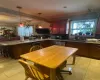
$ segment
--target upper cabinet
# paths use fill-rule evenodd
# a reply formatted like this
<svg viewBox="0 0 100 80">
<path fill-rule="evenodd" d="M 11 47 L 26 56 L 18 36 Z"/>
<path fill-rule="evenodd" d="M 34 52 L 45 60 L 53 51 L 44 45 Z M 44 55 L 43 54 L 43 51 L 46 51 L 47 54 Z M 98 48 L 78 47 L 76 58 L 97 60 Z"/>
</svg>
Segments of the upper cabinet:
<svg viewBox="0 0 100 80">
<path fill-rule="evenodd" d="M 59 34 L 59 24 L 55 23 L 53 23 L 51 27 L 51 34 Z"/>
<path fill-rule="evenodd" d="M 56 21 L 58 22 L 53 22 L 51 28 L 51 34 L 66 34 L 66 27 L 67 21 Z"/>
</svg>

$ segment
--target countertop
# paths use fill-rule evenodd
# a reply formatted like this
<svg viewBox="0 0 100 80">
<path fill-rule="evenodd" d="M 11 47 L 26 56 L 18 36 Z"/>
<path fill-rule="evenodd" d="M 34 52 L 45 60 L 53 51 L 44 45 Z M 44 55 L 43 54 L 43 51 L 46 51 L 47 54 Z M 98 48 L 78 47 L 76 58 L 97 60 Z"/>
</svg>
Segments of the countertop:
<svg viewBox="0 0 100 80">
<path fill-rule="evenodd" d="M 29 40 L 19 41 L 21 40 L 8 41 L 0 42 L 0 45 L 3 46 L 18 45 L 19 44 L 29 43 L 41 41 L 52 40 L 56 41 L 55 40 L 57 41 L 70 42 L 85 43 L 96 44 L 100 44 L 100 42 L 89 42 L 76 40 L 72 40 L 64 39 L 66 40 L 57 39 L 53 39 L 47 38 L 49 39 L 41 39 Z"/>
<path fill-rule="evenodd" d="M 33 40 L 26 40 L 22 41 L 20 40 L 8 41 L 0 42 L 0 45 L 3 46 L 5 46 L 16 45 L 20 44 L 29 43 L 41 41 L 50 40 L 48 39 L 37 39 Z"/>
</svg>

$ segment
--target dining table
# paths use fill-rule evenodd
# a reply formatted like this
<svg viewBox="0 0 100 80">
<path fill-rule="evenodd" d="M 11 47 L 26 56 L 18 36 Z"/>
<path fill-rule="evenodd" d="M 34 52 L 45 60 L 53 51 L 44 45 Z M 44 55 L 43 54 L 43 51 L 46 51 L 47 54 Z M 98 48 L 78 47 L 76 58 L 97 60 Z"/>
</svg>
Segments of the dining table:
<svg viewBox="0 0 100 80">
<path fill-rule="evenodd" d="M 59 67 L 62 63 L 63 65 L 63 61 L 64 62 L 71 56 L 75 54 L 75 52 L 79 49 L 75 48 L 62 46 L 56 45 L 52 45 L 54 46 L 51 46 L 44 48 L 34 51 L 24 54 L 20 56 L 22 59 L 31 61 L 39 65 L 46 67 L 50 69 L 50 80 L 56 80 L 56 71 L 57 67 Z"/>
</svg>

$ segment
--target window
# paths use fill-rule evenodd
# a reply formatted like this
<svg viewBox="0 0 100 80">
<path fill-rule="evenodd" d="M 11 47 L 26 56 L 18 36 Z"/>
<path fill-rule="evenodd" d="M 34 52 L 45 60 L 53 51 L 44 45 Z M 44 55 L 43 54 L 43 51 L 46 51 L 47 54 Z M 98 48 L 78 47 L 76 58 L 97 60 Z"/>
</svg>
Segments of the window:
<svg viewBox="0 0 100 80">
<path fill-rule="evenodd" d="M 71 25 L 70 32 L 71 35 L 93 35 L 95 32 L 97 20 L 96 19 L 93 19 L 89 20 L 83 20 L 71 21 Z"/>
<path fill-rule="evenodd" d="M 21 36 L 27 36 L 27 37 L 33 34 L 33 27 L 32 26 L 26 27 L 27 26 L 23 27 L 18 27 L 18 35 Z"/>
</svg>

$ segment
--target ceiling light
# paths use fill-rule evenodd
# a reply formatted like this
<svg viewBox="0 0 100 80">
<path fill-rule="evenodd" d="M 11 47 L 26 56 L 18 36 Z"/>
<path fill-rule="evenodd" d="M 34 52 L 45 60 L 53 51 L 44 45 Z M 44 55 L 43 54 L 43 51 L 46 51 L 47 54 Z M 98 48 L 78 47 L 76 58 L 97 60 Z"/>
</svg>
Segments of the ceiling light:
<svg viewBox="0 0 100 80">
<path fill-rule="evenodd" d="M 62 7 L 65 8 L 67 8 L 67 6 Z"/>
<path fill-rule="evenodd" d="M 42 28 L 41 24 L 39 27 L 38 25 L 38 28 Z"/>
<path fill-rule="evenodd" d="M 38 24 L 38 28 L 42 28 L 41 24 Z M 42 13 L 38 13 L 39 17 L 40 17 Z"/>
<path fill-rule="evenodd" d="M 15 7 L 18 8 L 19 12 L 19 19 L 20 17 L 19 26 L 22 27 L 25 25 L 21 22 L 21 14 L 20 10 L 23 8 L 19 6 Z"/>
<path fill-rule="evenodd" d="M 39 17 L 42 13 L 38 13 Z"/>
</svg>

